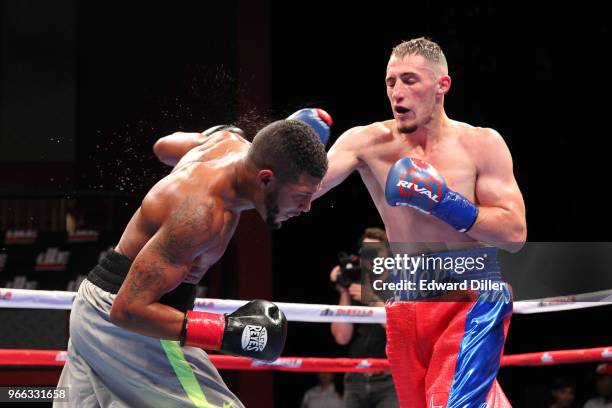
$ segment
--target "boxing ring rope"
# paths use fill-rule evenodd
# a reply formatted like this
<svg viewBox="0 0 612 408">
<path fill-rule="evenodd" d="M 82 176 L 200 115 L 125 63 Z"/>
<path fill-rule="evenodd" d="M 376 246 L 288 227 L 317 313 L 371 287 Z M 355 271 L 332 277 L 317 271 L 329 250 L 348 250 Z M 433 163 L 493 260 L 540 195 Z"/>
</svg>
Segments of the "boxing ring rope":
<svg viewBox="0 0 612 408">
<path fill-rule="evenodd" d="M 274 302 L 284 313 L 289 321 L 312 322 L 326 323 L 335 322 L 370 323 L 386 323 L 385 307 L 347 306 Z M 577 309 L 608 305 L 612 304 L 612 290 L 572 295 L 520 301 L 514 303 L 514 314 L 529 314 Z M 77 292 L 32 290 L 0 288 L 0 308 L 18 308 L 70 310 Z M 246 303 L 246 300 L 236 300 L 205 298 L 197 298 L 195 304 L 195 310 L 219 313 L 230 313 Z"/>
<path fill-rule="evenodd" d="M 271 370 L 297 372 L 377 372 L 390 370 L 387 359 L 282 357 L 271 363 L 240 357 L 210 354 L 211 361 L 219 369 L 242 370 Z M 346 306 L 276 302 L 289 321 L 312 322 L 339 322 L 384 323 L 386 318 L 384 307 Z M 501 366 L 545 366 L 562 364 L 612 361 L 612 346 L 598 348 L 548 351 L 502 356 Z M 0 308 L 21 308 L 70 310 L 77 292 L 31 290 L 0 288 Z M 612 290 L 515 302 L 514 313 L 521 314 L 528 314 L 575 309 L 612 304 Z M 66 359 L 66 352 L 54 350 L 33 350 L 5 349 L 0 351 L 0 367 L 62 367 Z M 205 298 L 197 298 L 194 309 L 219 313 L 230 313 L 247 302 L 243 300 L 232 300 Z"/>
<path fill-rule="evenodd" d="M 224 355 L 210 354 L 209 357 L 216 368 L 232 370 L 270 370 L 296 372 L 376 372 L 389 370 L 389 362 L 385 359 L 363 358 L 319 358 L 297 357 L 281 357 L 273 362 L 264 362 L 242 357 L 236 357 Z M 584 349 L 548 351 L 502 356 L 501 366 L 544 366 L 577 363 L 612 361 L 612 346 Z M 0 367 L 30 367 L 34 366 L 59 367 L 63 366 L 67 357 L 65 351 L 49 350 L 33 350 L 5 349 L 0 351 Z"/>
</svg>

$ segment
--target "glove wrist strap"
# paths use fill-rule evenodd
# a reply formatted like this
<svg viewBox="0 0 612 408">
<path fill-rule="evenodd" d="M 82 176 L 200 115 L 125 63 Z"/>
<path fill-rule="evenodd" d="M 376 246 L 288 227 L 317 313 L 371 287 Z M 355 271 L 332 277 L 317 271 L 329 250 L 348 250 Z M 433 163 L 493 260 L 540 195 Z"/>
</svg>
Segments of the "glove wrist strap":
<svg viewBox="0 0 612 408">
<path fill-rule="evenodd" d="M 225 326 L 225 315 L 221 314 L 195 311 L 190 310 L 185 315 L 185 322 L 183 330 L 185 334 L 183 343 L 187 346 L 197 347 L 209 350 L 218 350 L 221 348 Z"/>
</svg>

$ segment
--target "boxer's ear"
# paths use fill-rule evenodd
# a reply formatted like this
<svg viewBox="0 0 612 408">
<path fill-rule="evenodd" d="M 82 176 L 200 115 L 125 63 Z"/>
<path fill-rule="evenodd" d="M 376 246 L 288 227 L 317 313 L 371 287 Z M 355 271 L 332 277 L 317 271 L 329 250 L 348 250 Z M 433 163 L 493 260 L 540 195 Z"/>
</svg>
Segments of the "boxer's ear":
<svg viewBox="0 0 612 408">
<path fill-rule="evenodd" d="M 275 177 L 274 173 L 272 170 L 268 169 L 263 169 L 258 172 L 257 176 L 257 180 L 260 187 L 265 188 L 269 187 L 274 181 Z"/>
<path fill-rule="evenodd" d="M 442 76 L 438 78 L 438 88 L 436 93 L 440 96 L 444 95 L 450 90 L 451 84 L 451 80 L 450 76 L 446 75 L 442 75 Z"/>
</svg>

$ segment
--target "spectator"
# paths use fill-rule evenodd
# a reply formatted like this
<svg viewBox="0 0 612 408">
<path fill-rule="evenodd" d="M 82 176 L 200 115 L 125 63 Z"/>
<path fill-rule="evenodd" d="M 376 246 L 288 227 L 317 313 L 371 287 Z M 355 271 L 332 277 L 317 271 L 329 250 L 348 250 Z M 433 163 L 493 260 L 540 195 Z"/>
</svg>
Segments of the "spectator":
<svg viewBox="0 0 612 408">
<path fill-rule="evenodd" d="M 316 386 L 306 391 L 302 400 L 301 408 L 342 408 L 342 399 L 335 389 L 334 378 L 334 374 L 329 372 L 322 372 L 317 374 L 319 382 Z"/>
<path fill-rule="evenodd" d="M 575 395 L 575 385 L 564 377 L 559 377 L 554 380 L 551 391 L 551 397 L 552 401 L 549 405 L 549 408 L 571 408 L 575 407 L 574 403 Z"/>
<path fill-rule="evenodd" d="M 607 363 L 598 365 L 596 371 L 597 378 L 596 379 L 596 388 L 599 396 L 588 400 L 585 404 L 583 408 L 612 408 L 612 364 Z"/>
<path fill-rule="evenodd" d="M 346 408 L 392 408 L 399 407 L 396 393 L 390 372 L 363 373 L 359 372 L 347 373 L 344 379 L 344 403 Z M 332 333 L 337 343 L 341 345 L 349 345 L 348 357 L 355 358 L 386 358 L 386 336 L 384 324 L 360 324 L 335 322 L 330 325 Z M 385 306 L 382 301 L 368 301 L 376 298 L 371 294 L 363 294 L 365 299 L 362 298 L 360 279 L 356 277 L 347 278 L 339 264 L 331 271 L 330 280 L 335 286 L 340 295 L 339 305 L 362 305 L 366 303 L 372 306 Z M 364 248 L 363 243 L 388 243 L 386 232 L 379 228 L 367 228 L 359 241 L 360 253 Z M 386 276 L 381 275 L 380 279 L 386 279 Z"/>
</svg>

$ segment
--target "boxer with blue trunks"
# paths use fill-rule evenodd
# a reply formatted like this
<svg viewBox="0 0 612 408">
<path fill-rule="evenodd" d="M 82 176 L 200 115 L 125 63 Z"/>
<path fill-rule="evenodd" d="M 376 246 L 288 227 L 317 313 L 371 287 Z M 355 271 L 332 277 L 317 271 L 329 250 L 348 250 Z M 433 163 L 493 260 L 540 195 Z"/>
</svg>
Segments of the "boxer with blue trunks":
<svg viewBox="0 0 612 408">
<path fill-rule="evenodd" d="M 413 284 L 412 289 L 402 289 L 388 293 L 386 309 L 387 315 L 387 357 L 393 369 L 394 382 L 401 385 L 404 395 L 425 395 L 427 407 L 479 407 L 486 402 L 489 407 L 509 406 L 495 378 L 497 374 L 512 311 L 512 296 L 510 287 L 503 281 L 497 258 L 498 249 L 493 247 L 476 247 L 458 250 L 419 255 L 424 265 L 437 263 L 428 261 L 439 260 L 451 265 L 453 260 L 461 261 L 455 265 L 463 265 L 466 260 L 474 260 L 479 264 L 467 270 L 463 267 L 435 269 L 421 267 L 405 272 L 395 271 L 387 281 L 397 283 L 406 279 Z"/>
<path fill-rule="evenodd" d="M 494 247 L 513 252 L 519 251 L 526 239 L 525 208 L 521 192 L 514 177 L 511 154 L 503 138 L 494 129 L 477 127 L 448 118 L 443 102 L 451 86 L 446 57 L 437 43 L 424 38 L 418 38 L 401 43 L 393 49 L 387 67 L 385 80 L 388 98 L 393 112 L 392 119 L 352 128 L 339 137 L 328 153 L 329 168 L 317 197 L 340 183 L 354 171 L 358 171 L 384 223 L 393 254 L 432 257 L 444 255 L 455 260 L 468 255 L 487 254 Z M 495 380 L 512 309 L 511 295 L 507 286 L 495 288 L 471 288 L 443 296 L 400 300 L 387 304 L 387 353 L 401 407 L 509 407 L 509 403 Z M 495 256 L 491 253 L 482 273 L 470 272 L 476 280 L 484 275 L 491 284 L 503 283 Z"/>
</svg>

